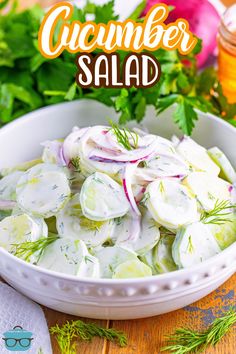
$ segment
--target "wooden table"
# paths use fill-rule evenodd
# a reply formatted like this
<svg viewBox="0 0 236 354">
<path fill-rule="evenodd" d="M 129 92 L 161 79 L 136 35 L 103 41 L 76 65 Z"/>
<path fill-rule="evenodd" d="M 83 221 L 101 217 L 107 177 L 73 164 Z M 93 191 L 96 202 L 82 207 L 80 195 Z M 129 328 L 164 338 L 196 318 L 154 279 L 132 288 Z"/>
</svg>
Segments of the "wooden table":
<svg viewBox="0 0 236 354">
<path fill-rule="evenodd" d="M 119 330 L 124 330 L 127 334 L 129 343 L 127 348 L 120 348 L 115 345 L 99 339 L 95 339 L 90 343 L 85 343 L 79 342 L 78 347 L 78 354 L 161 354 L 160 349 L 165 343 L 165 335 L 170 334 L 178 327 L 187 326 L 200 330 L 205 328 L 214 320 L 214 316 L 219 316 L 222 311 L 227 310 L 230 306 L 236 303 L 236 273 L 233 277 L 213 293 L 201 300 L 183 309 L 167 314 L 145 319 L 125 321 L 116 321 L 84 320 L 90 322 L 95 322 L 105 327 L 113 327 Z M 236 328 L 234 328 L 227 337 L 223 338 L 222 342 L 218 344 L 215 348 L 210 348 L 204 353 L 209 354 L 236 354 Z M 77 317 L 67 315 L 45 308 L 44 310 L 49 327 L 57 324 L 63 324 L 68 320 L 76 319 Z M 52 338 L 53 354 L 60 354 L 55 338 Z"/>
</svg>

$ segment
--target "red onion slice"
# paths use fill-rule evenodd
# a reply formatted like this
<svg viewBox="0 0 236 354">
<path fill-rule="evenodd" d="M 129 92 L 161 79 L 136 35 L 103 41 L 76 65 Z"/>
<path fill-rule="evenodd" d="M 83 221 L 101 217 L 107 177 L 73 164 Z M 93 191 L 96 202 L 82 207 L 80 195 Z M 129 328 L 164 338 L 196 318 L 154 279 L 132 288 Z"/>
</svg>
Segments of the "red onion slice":
<svg viewBox="0 0 236 354">
<path fill-rule="evenodd" d="M 65 161 L 67 165 L 69 165 L 72 158 L 77 156 L 78 141 L 83 137 L 90 128 L 84 128 L 78 129 L 80 128 L 74 128 L 71 134 L 69 134 L 67 138 L 65 140 L 62 146 L 62 154 Z"/>
<path fill-rule="evenodd" d="M 139 216 L 141 216 L 141 214 L 138 208 L 132 189 L 132 177 L 137 167 L 137 164 L 129 164 L 125 167 L 124 172 L 124 177 L 122 181 L 125 194 L 131 206 L 132 211 Z"/>
</svg>

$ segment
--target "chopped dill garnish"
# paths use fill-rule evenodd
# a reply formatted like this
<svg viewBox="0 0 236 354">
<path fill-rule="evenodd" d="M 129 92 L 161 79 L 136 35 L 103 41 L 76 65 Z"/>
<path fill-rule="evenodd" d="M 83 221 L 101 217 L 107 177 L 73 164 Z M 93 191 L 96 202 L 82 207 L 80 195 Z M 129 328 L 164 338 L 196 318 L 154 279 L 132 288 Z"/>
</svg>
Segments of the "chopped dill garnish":
<svg viewBox="0 0 236 354">
<path fill-rule="evenodd" d="M 235 308 L 231 308 L 224 316 L 219 318 L 215 319 L 211 326 L 203 332 L 199 332 L 186 328 L 181 328 L 176 330 L 174 334 L 168 336 L 168 342 L 170 344 L 160 350 L 165 351 L 171 352 L 175 354 L 200 353 L 206 350 L 210 346 L 215 346 L 229 330 L 233 327 L 236 322 L 236 313 Z"/>
<path fill-rule="evenodd" d="M 215 204 L 213 209 L 209 211 L 205 211 L 201 214 L 200 221 L 201 221 L 205 224 L 214 224 L 221 225 L 227 222 L 231 222 L 230 218 L 228 216 L 232 214 L 232 209 L 236 209 L 236 205 L 231 205 L 230 201 L 226 200 L 222 201 L 216 200 Z"/>
<path fill-rule="evenodd" d="M 114 246 L 114 244 L 112 240 L 110 239 L 109 239 L 103 243 L 102 246 L 105 247 L 109 247 Z"/>
<path fill-rule="evenodd" d="M 108 122 L 110 123 L 112 132 L 114 133 L 117 139 L 118 143 L 128 150 L 128 151 L 139 148 L 138 147 L 138 141 L 139 137 L 137 133 L 133 132 L 132 132 L 127 128 L 121 128 L 111 120 Z"/>
<path fill-rule="evenodd" d="M 190 235 L 188 239 L 188 241 L 187 252 L 191 254 L 194 252 L 194 247 L 192 241 L 192 236 Z"/>
<path fill-rule="evenodd" d="M 86 323 L 80 320 L 71 321 L 71 322 L 67 321 L 61 328 L 57 325 L 50 328 L 50 333 L 56 336 L 56 338 L 62 354 L 77 354 L 76 345 L 77 347 L 75 340 L 78 339 L 85 341 L 91 341 L 94 337 L 98 337 L 107 339 L 108 341 L 115 342 L 121 347 L 125 347 L 127 344 L 127 339 L 126 335 L 122 332 L 114 329 L 113 328 L 109 329 L 101 327 L 99 325 L 92 323 Z"/>
<path fill-rule="evenodd" d="M 39 239 L 36 241 L 28 241 L 23 243 L 17 244 L 11 244 L 12 247 L 11 252 L 13 254 L 17 257 L 22 259 L 26 261 L 30 261 L 31 256 L 35 254 L 36 253 L 38 253 L 38 260 L 39 260 L 43 252 L 47 247 L 58 239 L 59 239 L 59 236 L 55 234 L 51 234 L 47 237 L 43 237 Z"/>
<path fill-rule="evenodd" d="M 124 219 L 124 216 L 120 217 L 114 218 L 114 221 L 117 226 L 121 225 Z"/>
<path fill-rule="evenodd" d="M 165 190 L 164 187 L 162 180 L 159 185 L 159 189 L 161 193 L 164 193 Z"/>
<path fill-rule="evenodd" d="M 72 158 L 70 162 L 70 166 L 71 165 L 74 167 L 75 171 L 76 172 L 80 173 L 81 171 L 80 164 L 80 160 L 79 156 Z"/>
</svg>

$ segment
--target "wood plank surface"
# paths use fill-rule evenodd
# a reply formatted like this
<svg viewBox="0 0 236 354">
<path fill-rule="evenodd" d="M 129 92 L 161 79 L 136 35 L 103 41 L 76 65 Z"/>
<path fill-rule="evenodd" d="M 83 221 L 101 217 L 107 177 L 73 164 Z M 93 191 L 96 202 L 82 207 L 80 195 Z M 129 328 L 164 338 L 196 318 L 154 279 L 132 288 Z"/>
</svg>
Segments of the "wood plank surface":
<svg viewBox="0 0 236 354">
<path fill-rule="evenodd" d="M 98 338 L 91 343 L 79 343 L 78 350 L 78 354 L 161 354 L 160 348 L 165 344 L 165 336 L 174 332 L 175 328 L 185 326 L 200 330 L 206 328 L 214 320 L 215 316 L 219 316 L 221 312 L 227 310 L 231 305 L 236 304 L 236 273 L 233 277 L 211 294 L 199 301 L 183 309 L 175 311 L 171 313 L 145 319 L 125 321 L 94 321 L 102 325 L 112 327 L 127 332 L 129 343 L 126 348 L 120 348 L 113 344 L 104 342 Z M 222 340 L 215 348 L 208 349 L 205 354 L 236 354 L 236 328 L 234 328 L 229 335 Z M 53 325 L 56 323 L 62 324 L 75 317 L 67 315 L 44 308 L 44 310 L 49 326 Z M 53 350 L 53 354 L 60 354 L 54 338 L 52 338 Z"/>
</svg>

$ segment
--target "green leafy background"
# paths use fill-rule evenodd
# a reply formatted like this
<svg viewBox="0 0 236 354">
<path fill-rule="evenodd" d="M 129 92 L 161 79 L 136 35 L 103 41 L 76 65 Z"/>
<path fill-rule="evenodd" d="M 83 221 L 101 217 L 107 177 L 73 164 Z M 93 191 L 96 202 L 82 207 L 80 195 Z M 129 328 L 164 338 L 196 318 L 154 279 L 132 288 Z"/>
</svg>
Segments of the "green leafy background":
<svg viewBox="0 0 236 354">
<path fill-rule="evenodd" d="M 76 85 L 75 80 L 76 71 L 75 56 L 65 52 L 58 58 L 49 61 L 41 55 L 38 49 L 38 32 L 44 12 L 38 5 L 22 12 L 17 12 L 17 6 L 13 5 L 11 11 L 6 15 L 0 14 L 0 125 L 5 124 L 26 113 L 41 107 L 65 101 L 69 101 L 81 98 L 87 98 L 94 99 L 114 108 L 119 113 L 121 125 L 131 120 L 141 121 L 145 115 L 147 104 L 155 107 L 157 115 L 175 103 L 176 107 L 173 118 L 183 132 L 190 135 L 197 119 L 196 108 L 204 112 L 210 112 L 222 117 L 235 125 L 233 118 L 236 114 L 236 105 L 229 104 L 224 96 L 214 68 L 208 68 L 199 74 L 196 65 L 196 55 L 201 49 L 201 43 L 200 39 L 194 51 L 187 57 L 183 57 L 176 51 L 165 51 L 161 49 L 153 53 L 160 63 L 162 71 L 161 79 L 154 87 L 145 89 L 112 89 L 100 88 L 82 89 Z M 114 1 L 110 2 L 100 7 L 88 2 L 83 10 L 75 7 L 73 17 L 70 21 L 76 20 L 84 22 L 87 14 L 94 14 L 96 23 L 106 23 L 110 20 L 118 20 L 114 12 Z M 130 17 L 134 20 L 138 20 L 145 6 L 144 0 Z M 0 11 L 7 5 L 8 1 L 0 1 Z M 122 60 L 126 57 L 127 52 L 119 52 Z M 55 32 L 55 41 L 58 34 L 58 28 Z M 188 65 L 184 65 L 183 60 L 188 62 Z"/>
</svg>

